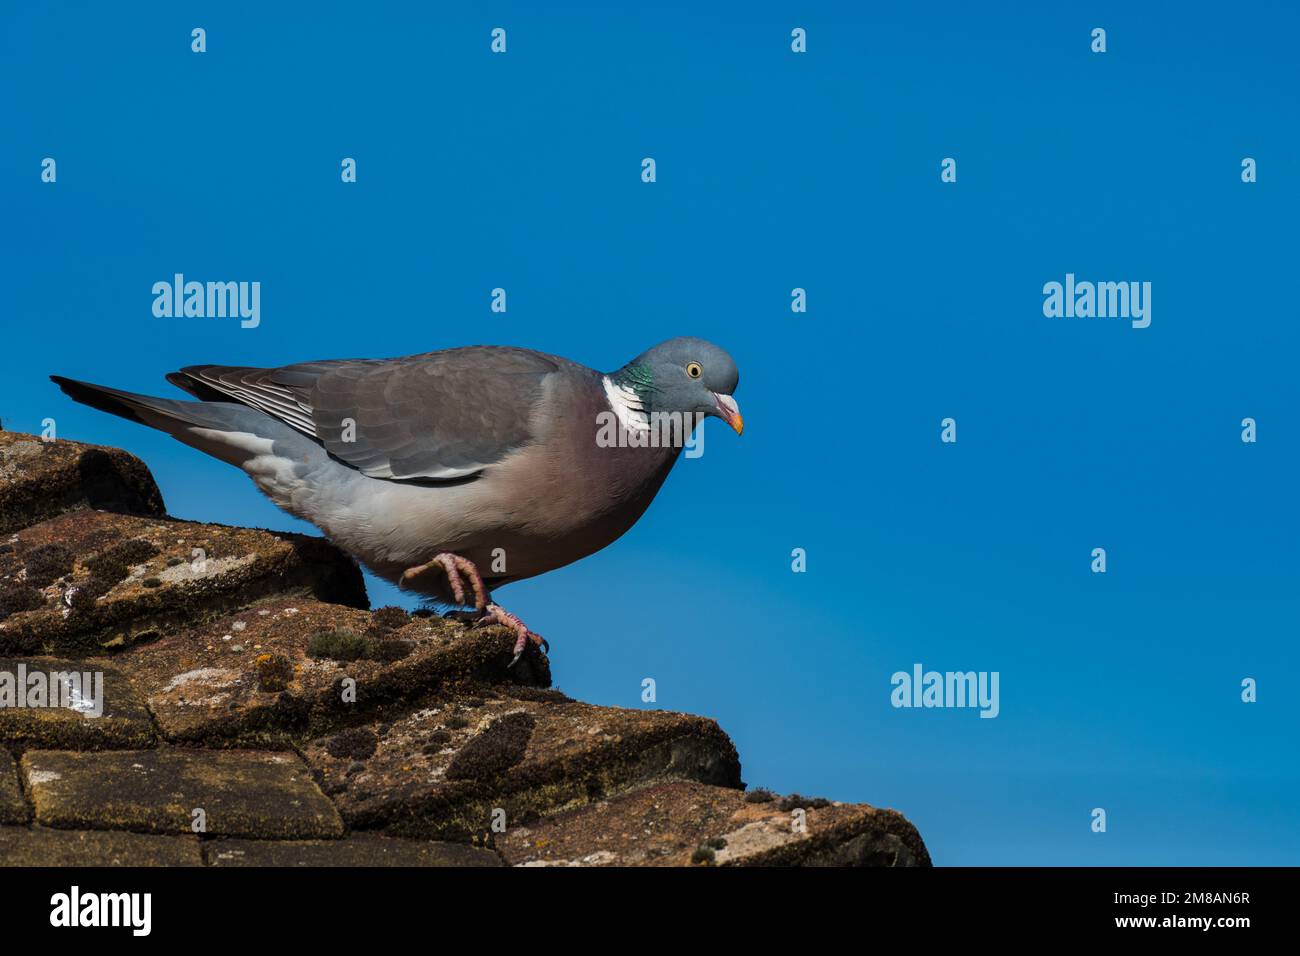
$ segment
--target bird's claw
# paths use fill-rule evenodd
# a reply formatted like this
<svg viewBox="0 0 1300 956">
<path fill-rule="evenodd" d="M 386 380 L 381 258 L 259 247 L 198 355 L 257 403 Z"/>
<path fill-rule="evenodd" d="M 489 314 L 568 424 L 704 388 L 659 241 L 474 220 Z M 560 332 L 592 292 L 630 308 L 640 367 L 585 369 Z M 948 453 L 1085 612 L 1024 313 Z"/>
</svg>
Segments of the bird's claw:
<svg viewBox="0 0 1300 956">
<path fill-rule="evenodd" d="M 446 576 L 455 601 L 459 605 L 465 605 L 465 589 L 461 574 L 468 576 L 474 595 L 474 608 L 481 613 L 487 608 L 487 589 L 475 564 L 462 556 L 448 552 L 441 552 L 424 564 L 405 570 L 398 580 L 398 588 L 407 589 L 415 578 L 435 567 L 441 568 Z"/>
<path fill-rule="evenodd" d="M 513 667 L 520 659 L 529 642 L 535 643 L 543 653 L 549 653 L 549 643 L 538 634 L 532 631 L 517 617 L 496 604 L 488 604 L 482 617 L 476 622 L 476 626 L 484 626 L 492 624 L 498 624 L 512 629 L 516 635 L 516 641 L 513 650 L 513 656 L 507 668 Z"/>
</svg>

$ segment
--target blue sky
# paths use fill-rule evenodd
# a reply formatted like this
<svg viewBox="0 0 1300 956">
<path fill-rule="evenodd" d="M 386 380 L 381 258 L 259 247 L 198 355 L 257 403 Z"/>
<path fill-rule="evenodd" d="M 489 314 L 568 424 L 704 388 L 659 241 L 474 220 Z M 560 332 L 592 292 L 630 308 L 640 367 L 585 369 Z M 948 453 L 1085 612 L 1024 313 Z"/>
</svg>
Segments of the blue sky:
<svg viewBox="0 0 1300 956">
<path fill-rule="evenodd" d="M 192 363 L 275 365 L 316 358 L 396 355 L 479 342 L 535 347 L 608 371 L 670 335 L 700 335 L 728 348 L 740 366 L 744 438 L 709 421 L 703 458 L 681 461 L 648 515 L 616 545 L 574 566 L 499 591 L 498 598 L 550 639 L 556 684 L 586 701 L 639 708 L 642 678 L 657 680 L 658 706 L 712 715 L 736 739 L 748 783 L 900 808 L 917 824 L 938 864 L 1300 864 L 1297 741 L 1297 306 L 1292 290 L 1297 206 L 1296 13 L 1292 5 L 1258 4 L 1248 14 L 1192 4 L 928 4 L 904 11 L 847 4 L 472 5 L 366 3 L 288 14 L 264 3 L 142 4 L 136 14 L 96 4 L 12 7 L 0 36 L 0 88 L 7 89 L 0 164 L 7 301 L 0 415 L 8 429 L 35 431 L 52 416 L 61 436 L 125 447 L 148 461 L 175 516 L 303 531 L 237 472 L 157 433 L 74 404 L 45 379 L 50 372 L 166 395 L 164 372 Z M 179 271 L 194 279 L 261 281 L 262 323 L 153 317 L 151 286 Z M 928 669 L 999 671 L 1001 713 L 892 708 L 890 675 L 920 662 Z M 1042 287 L 1070 272 L 1082 279 L 1152 282 L 1152 324 L 1044 317 Z M 489 311 L 490 289 L 507 288 L 509 312 Z M 491 54 L 489 31 L 507 29 L 507 54 Z M 790 52 L 792 28 L 807 29 L 808 54 Z M 1107 53 L 1090 53 L 1090 30 L 1107 29 Z M 357 159 L 358 182 L 340 182 L 341 158 Z M 792 288 L 807 289 L 808 313 L 790 312 Z M 958 442 L 940 443 L 942 418 L 957 419 Z M 1259 182 L 1241 182 L 1242 157 L 1257 159 Z M 1258 703 L 1239 700 L 1244 677 L 1258 680 Z M 957 159 L 957 183 L 940 182 L 942 158 Z M 1090 832 L 1092 808 L 1107 809 L 1107 833 Z M 397 600 L 393 588 L 371 581 L 376 605 Z M 190 52 L 194 26 L 207 29 L 207 53 Z M 1239 440 L 1245 416 L 1258 420 L 1258 442 Z M 1089 571 L 1094 547 L 1107 549 L 1107 573 Z M 57 183 L 39 181 L 45 156 L 57 159 Z M 791 573 L 794 547 L 807 549 L 807 573 Z M 657 183 L 640 181 L 645 156 L 657 160 Z"/>
</svg>

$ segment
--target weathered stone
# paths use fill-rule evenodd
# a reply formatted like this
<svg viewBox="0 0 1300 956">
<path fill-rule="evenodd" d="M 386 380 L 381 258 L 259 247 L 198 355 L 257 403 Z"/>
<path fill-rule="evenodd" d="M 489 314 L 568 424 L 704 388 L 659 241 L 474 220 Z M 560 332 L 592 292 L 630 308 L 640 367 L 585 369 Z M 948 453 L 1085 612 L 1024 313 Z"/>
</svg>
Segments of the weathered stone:
<svg viewBox="0 0 1300 956">
<path fill-rule="evenodd" d="M 18 779 L 16 765 L 12 756 L 8 751 L 0 750 L 0 823 L 23 823 L 29 818 L 30 812 L 21 792 Z M 0 852 L 0 862 L 5 858 Z"/>
<path fill-rule="evenodd" d="M 206 835 L 290 839 L 340 836 L 343 828 L 337 811 L 312 781 L 310 774 L 295 754 L 242 751 L 155 750 L 84 753 L 61 751 L 28 751 L 20 764 L 38 824 L 75 829 L 121 829 L 157 833 L 189 833 L 197 811 L 203 810 Z"/>
<path fill-rule="evenodd" d="M 597 707 L 568 700 L 558 693 L 497 686 L 481 697 L 453 695 L 430 699 L 425 707 L 387 725 L 367 724 L 377 739 L 374 755 L 361 759 L 347 748 L 333 747 L 334 738 L 318 738 L 303 751 L 326 792 L 332 795 L 350 826 L 360 829 L 384 828 L 390 833 L 465 841 L 490 830 L 494 808 L 505 809 L 508 824 L 567 806 L 591 801 L 647 781 L 689 779 L 730 787 L 740 786 L 739 761 L 731 741 L 712 720 L 668 712 Z M 521 755 L 513 753 L 516 734 L 502 734 L 496 744 L 513 751 L 498 761 L 474 742 L 498 722 L 515 714 L 527 714 L 534 722 Z M 461 779 L 452 779 L 448 772 L 468 746 L 478 749 Z"/>
<path fill-rule="evenodd" d="M 0 534 L 6 534 L 66 512 L 90 508 L 161 517 L 164 513 L 163 499 L 156 484 L 141 460 L 121 450 L 67 441 L 46 442 L 33 435 L 0 431 Z"/>
<path fill-rule="evenodd" d="M 118 666 L 100 658 L 78 661 L 33 657 L 0 660 L 0 742 L 16 749 L 131 749 L 151 746 L 155 738 L 152 720 L 144 704 Z M 76 693 L 59 688 L 61 674 L 80 674 L 82 700 L 78 702 Z M 41 675 L 48 689 L 42 706 L 36 706 L 30 695 L 33 675 Z M 25 686 L 26 706 L 18 706 L 6 696 L 11 691 L 16 693 Z M 95 674 L 103 677 L 99 698 L 95 699 Z M 56 691 L 65 706 L 48 706 Z"/>
<path fill-rule="evenodd" d="M 45 606 L 0 619 L 0 653 L 81 653 L 119 648 L 161 636 L 178 628 L 212 620 L 271 594 L 301 594 L 360 608 L 368 605 L 360 572 L 354 561 L 322 539 L 299 535 L 92 511 L 68 513 L 22 530 L 8 551 L 0 554 L 0 587 L 23 581 L 24 555 L 55 541 L 71 549 L 76 559 L 73 573 L 42 589 Z M 129 567 L 118 565 L 125 575 L 97 598 L 91 593 L 96 559 L 130 541 L 153 555 Z"/>
<path fill-rule="evenodd" d="M 797 806 L 782 810 L 783 802 L 749 803 L 740 791 L 687 782 L 647 786 L 606 800 L 554 814 L 537 823 L 511 827 L 495 841 L 497 850 L 512 865 L 593 866 L 777 865 L 820 866 L 929 866 L 931 861 L 917 830 L 897 812 L 860 805 L 810 801 L 798 826 Z"/>
<path fill-rule="evenodd" d="M 6 867 L 135 867 L 158 866 L 179 867 L 202 866 L 202 858 L 198 838 L 193 836 L 155 836 L 126 832 L 82 831 L 0 826 L 0 859 Z"/>
<path fill-rule="evenodd" d="M 129 652 L 124 663 L 168 740 L 216 745 L 275 746 L 317 735 L 366 714 L 400 716 L 412 701 L 429 691 L 474 682 L 530 681 L 545 686 L 550 680 L 545 657 L 530 653 L 508 670 L 515 635 L 503 628 L 476 628 L 437 617 L 419 616 L 377 623 L 372 613 L 298 598 L 275 598 L 203 626 L 180 632 Z M 313 635 L 344 629 L 364 638 L 375 658 L 342 662 L 308 655 Z M 284 661 L 290 673 L 282 688 L 278 681 L 268 689 L 258 663 L 264 659 Z M 345 700 L 343 681 L 355 680 L 355 701 Z"/>
<path fill-rule="evenodd" d="M 154 481 L 138 460 L 120 451 L 0 432 L 0 656 L 0 705 L 0 859 L 10 865 L 428 866 L 533 865 L 929 865 L 929 855 L 912 825 L 894 811 L 791 797 L 764 800 L 742 794 L 736 748 L 713 721 L 684 714 L 592 707 L 550 690 L 549 663 L 533 650 L 509 669 L 514 634 L 386 608 L 370 614 L 357 564 L 322 539 L 168 519 Z M 105 716 L 92 718 L 72 709 L 4 706 L 4 680 L 21 662 L 32 672 L 103 672 Z M 203 811 L 205 841 L 192 834 L 196 810 Z"/>
<path fill-rule="evenodd" d="M 397 839 L 367 834 L 359 834 L 339 840 L 312 841 L 218 840 L 205 844 L 205 857 L 209 865 L 224 866 L 322 867 L 397 866 L 401 867 L 462 866 L 482 867 L 503 865 L 499 856 L 490 850 L 454 843 Z"/>
</svg>

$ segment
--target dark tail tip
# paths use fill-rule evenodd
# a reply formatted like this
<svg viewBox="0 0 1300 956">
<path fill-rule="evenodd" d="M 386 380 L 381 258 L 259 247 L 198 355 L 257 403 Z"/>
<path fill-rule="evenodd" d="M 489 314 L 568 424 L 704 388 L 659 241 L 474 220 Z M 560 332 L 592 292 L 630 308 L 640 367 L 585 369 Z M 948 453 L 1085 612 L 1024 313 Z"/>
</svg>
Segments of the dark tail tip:
<svg viewBox="0 0 1300 956">
<path fill-rule="evenodd" d="M 137 414 L 132 404 L 119 397 L 120 393 L 92 384 L 52 374 L 49 378 L 66 394 L 77 402 L 142 424 L 146 424 Z"/>
</svg>

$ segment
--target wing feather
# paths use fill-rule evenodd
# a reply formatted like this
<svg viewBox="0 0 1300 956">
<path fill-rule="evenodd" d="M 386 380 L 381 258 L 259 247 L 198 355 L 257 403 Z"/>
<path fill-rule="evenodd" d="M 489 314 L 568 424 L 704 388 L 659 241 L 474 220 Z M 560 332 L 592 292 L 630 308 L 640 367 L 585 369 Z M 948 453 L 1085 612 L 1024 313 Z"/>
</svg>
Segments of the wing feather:
<svg viewBox="0 0 1300 956">
<path fill-rule="evenodd" d="M 321 443 L 330 454 L 371 477 L 405 480 L 448 480 L 472 476 L 535 439 L 532 430 L 533 413 L 542 396 L 545 378 L 562 370 L 587 370 L 561 359 L 524 349 L 479 346 L 386 360 L 358 359 L 311 362 L 271 369 L 207 365 L 186 367 L 168 379 L 203 399 L 232 400 L 260 410 Z"/>
</svg>

